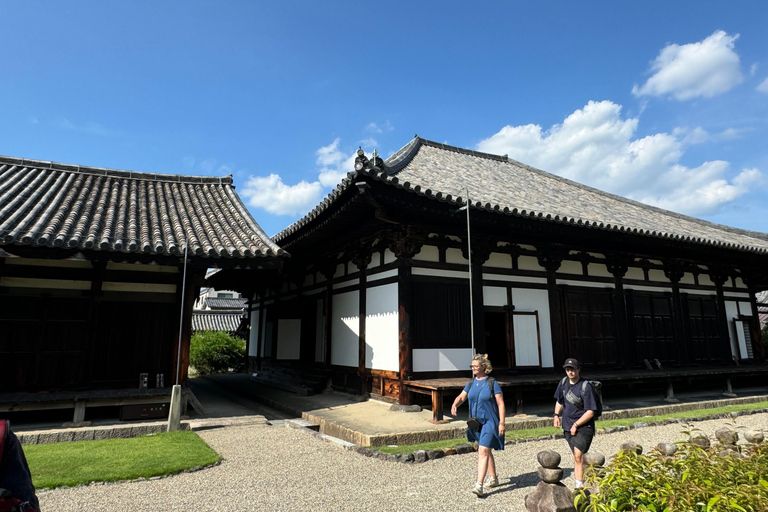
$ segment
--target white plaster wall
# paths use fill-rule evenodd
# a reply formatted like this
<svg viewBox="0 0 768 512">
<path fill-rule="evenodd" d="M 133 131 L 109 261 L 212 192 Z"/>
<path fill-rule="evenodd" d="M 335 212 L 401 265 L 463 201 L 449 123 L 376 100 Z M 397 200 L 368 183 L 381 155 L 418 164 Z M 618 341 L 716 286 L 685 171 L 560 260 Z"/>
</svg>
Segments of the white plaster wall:
<svg viewBox="0 0 768 512">
<path fill-rule="evenodd" d="M 483 265 L 483 267 L 498 268 L 508 269 L 512 269 L 512 259 L 509 254 L 495 253 L 491 253 L 489 258 Z"/>
<path fill-rule="evenodd" d="M 694 284 L 695 286 L 695 278 L 693 274 L 691 273 L 684 273 L 684 274 L 680 281 L 680 284 Z"/>
<path fill-rule="evenodd" d="M 366 293 L 366 368 L 380 370 L 399 371 L 399 327 L 398 304 L 398 288 L 396 283 L 369 288 Z"/>
<path fill-rule="evenodd" d="M 747 288 L 747 287 L 743 281 L 742 278 L 738 277 L 734 279 L 735 285 L 738 288 Z"/>
<path fill-rule="evenodd" d="M 538 264 L 538 259 L 532 256 L 520 256 L 518 259 L 518 268 L 521 270 L 526 270 L 541 271 L 545 269 Z"/>
<path fill-rule="evenodd" d="M 581 281 L 562 279 L 557 279 L 557 285 L 567 285 L 584 287 L 599 288 L 606 288 L 613 289 L 613 284 L 611 283 L 599 282 Z"/>
<path fill-rule="evenodd" d="M 294 360 L 299 358 L 300 352 L 300 343 L 301 323 L 301 319 L 278 319 L 277 347 L 277 359 L 287 359 Z"/>
<path fill-rule="evenodd" d="M 332 330 L 332 348 L 331 363 L 335 365 L 357 367 L 358 363 L 359 339 L 359 291 L 352 291 L 333 296 Z"/>
<path fill-rule="evenodd" d="M 334 282 L 333 289 L 337 289 L 344 288 L 344 287 L 358 285 L 359 283 L 359 279 L 353 279 L 349 280 L 335 283 Z"/>
<path fill-rule="evenodd" d="M 630 267 L 623 279 L 636 280 L 644 280 L 645 278 L 643 270 L 640 268 L 634 267 Z"/>
<path fill-rule="evenodd" d="M 317 301 L 316 312 L 316 318 L 315 349 L 315 362 L 324 362 L 323 356 L 325 324 L 324 307 L 324 301 L 321 299 Z"/>
<path fill-rule="evenodd" d="M 460 349 L 413 349 L 413 366 L 414 372 L 433 371 L 468 370 L 473 356 L 471 348 L 462 348 Z"/>
<path fill-rule="evenodd" d="M 516 283 L 533 283 L 546 285 L 548 280 L 544 277 L 538 278 L 540 277 L 516 276 L 505 275 L 495 274 L 488 274 L 484 272 L 483 275 L 484 280 L 489 280 L 502 281 Z"/>
<path fill-rule="evenodd" d="M 521 312 L 538 311 L 541 342 L 541 363 L 542 367 L 554 367 L 552 348 L 552 338 L 547 290 L 522 289 L 512 288 L 512 302 L 515 307 L 515 311 Z"/>
<path fill-rule="evenodd" d="M 499 287 L 495 287 L 483 286 L 483 306 L 507 306 L 507 297 L 506 288 Z"/>
<path fill-rule="evenodd" d="M 607 269 L 606 265 L 601 263 L 588 263 L 588 275 L 595 277 L 606 277 L 613 278 L 613 276 Z M 643 277 L 641 271 L 641 280 Z"/>
<path fill-rule="evenodd" d="M 654 269 L 650 269 L 648 274 L 649 274 L 649 281 L 662 282 L 669 283 L 669 281 L 662 270 Z"/>
<path fill-rule="evenodd" d="M 728 323 L 729 335 L 731 346 L 732 355 L 740 358 L 739 342 L 734 319 L 738 317 L 738 304 L 734 301 L 725 301 L 726 318 Z"/>
<path fill-rule="evenodd" d="M 446 251 L 446 262 L 456 264 L 468 264 L 468 260 L 463 256 L 461 249 L 455 248 L 448 248 Z"/>
<path fill-rule="evenodd" d="M 421 249 L 419 253 L 415 255 L 413 259 L 416 260 L 435 262 L 439 262 L 439 251 L 438 247 L 425 245 Z"/>
<path fill-rule="evenodd" d="M 396 268 L 391 270 L 385 271 L 370 275 L 367 278 L 368 281 L 371 282 L 391 277 L 395 277 L 399 274 Z"/>
<path fill-rule="evenodd" d="M 708 274 L 700 274 L 699 277 L 699 284 L 702 285 L 715 286 L 715 283 L 713 282 Z"/>
<path fill-rule="evenodd" d="M 741 302 L 740 300 L 739 305 L 739 311 L 741 315 L 746 316 L 750 316 L 751 318 L 752 314 L 751 303 L 747 302 Z"/>
<path fill-rule="evenodd" d="M 654 292 L 661 293 L 672 292 L 672 288 L 668 286 L 643 286 L 629 285 L 625 285 L 624 287 L 626 291 L 630 289 L 632 290 Z"/>
<path fill-rule="evenodd" d="M 248 355 L 255 357 L 258 355 L 257 349 L 258 345 L 258 337 L 259 333 L 258 328 L 259 324 L 260 310 L 251 310 L 250 322 L 251 328 L 249 334 L 249 346 Z"/>
<path fill-rule="evenodd" d="M 415 275 L 433 276 L 448 277 L 462 279 L 469 279 L 469 271 L 455 271 L 438 269 L 422 268 L 416 267 L 412 269 L 412 274 Z"/>
<path fill-rule="evenodd" d="M 342 264 L 338 264 L 336 268 L 336 270 L 334 274 L 334 278 L 336 278 L 341 277 L 345 275 L 345 266 Z"/>
<path fill-rule="evenodd" d="M 384 256 L 384 263 L 386 264 L 391 263 L 397 260 L 397 258 L 394 253 L 390 250 L 389 249 L 385 249 Z"/>
<path fill-rule="evenodd" d="M 579 275 L 583 275 L 582 263 L 575 261 L 571 261 L 565 260 L 567 261 L 563 261 L 560 267 L 557 271 L 559 273 L 574 274 Z"/>
<path fill-rule="evenodd" d="M 516 365 L 521 366 L 539 366 L 539 349 L 538 338 L 537 319 L 535 315 L 513 315 L 513 326 L 515 345 L 515 351 Z"/>
</svg>

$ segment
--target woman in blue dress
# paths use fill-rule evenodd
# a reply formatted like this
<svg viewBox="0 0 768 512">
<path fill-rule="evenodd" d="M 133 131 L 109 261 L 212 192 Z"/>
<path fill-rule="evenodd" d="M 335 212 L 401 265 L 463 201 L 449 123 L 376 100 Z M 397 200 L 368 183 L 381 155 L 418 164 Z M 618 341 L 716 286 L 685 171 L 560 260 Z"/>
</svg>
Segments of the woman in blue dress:
<svg viewBox="0 0 768 512">
<path fill-rule="evenodd" d="M 495 487 L 499 485 L 495 462 L 492 450 L 503 450 L 505 442 L 505 407 L 502 392 L 498 383 L 493 380 L 493 391 L 490 387 L 488 376 L 492 370 L 492 366 L 486 354 L 477 354 L 472 358 L 471 368 L 473 375 L 472 381 L 468 382 L 461 394 L 454 401 L 451 410 L 453 417 L 457 416 L 457 407 L 469 399 L 469 417 L 476 417 L 481 425 L 479 430 L 466 429 L 469 442 L 478 442 L 478 459 L 477 480 L 471 492 L 482 498 L 484 494 L 484 485 L 488 488 Z"/>
</svg>

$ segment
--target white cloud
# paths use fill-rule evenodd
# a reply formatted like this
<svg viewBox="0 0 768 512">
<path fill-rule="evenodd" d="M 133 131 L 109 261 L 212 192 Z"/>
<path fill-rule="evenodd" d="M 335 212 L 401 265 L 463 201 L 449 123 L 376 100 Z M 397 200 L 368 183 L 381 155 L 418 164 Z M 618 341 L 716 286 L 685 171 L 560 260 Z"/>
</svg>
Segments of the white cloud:
<svg viewBox="0 0 768 512">
<path fill-rule="evenodd" d="M 759 92 L 768 94 L 768 78 L 767 78 L 757 86 L 756 90 Z"/>
<path fill-rule="evenodd" d="M 83 124 L 76 124 L 64 118 L 58 118 L 51 122 L 52 125 L 62 129 L 81 132 L 103 137 L 113 136 L 116 133 L 95 122 L 87 122 Z"/>
<path fill-rule="evenodd" d="M 760 65 L 756 62 L 752 64 L 750 68 L 750 76 L 754 76 L 759 66 Z"/>
<path fill-rule="evenodd" d="M 729 181 L 727 177 L 730 167 L 729 162 L 719 161 L 706 162 L 694 169 L 679 164 L 687 146 L 724 138 L 731 134 L 728 130 L 714 137 L 700 127 L 692 129 L 678 127 L 672 134 L 660 133 L 634 139 L 639 120 L 635 118 L 621 119 L 621 106 L 608 101 L 596 102 L 590 101 L 585 107 L 568 116 L 563 122 L 545 130 L 539 125 L 507 126 L 478 144 L 478 150 L 496 154 L 507 154 L 514 159 L 600 189 L 669 209 L 695 215 L 710 213 L 747 192 L 752 184 L 758 183 L 762 174 L 756 169 L 746 170 Z"/>
<path fill-rule="evenodd" d="M 319 203 L 323 195 L 323 188 L 320 182 L 309 183 L 304 181 L 292 186 L 287 186 L 277 174 L 271 174 L 267 177 L 251 176 L 240 193 L 245 198 L 250 206 L 261 208 L 274 215 L 293 215 L 304 214 Z"/>
<path fill-rule="evenodd" d="M 395 128 L 391 124 L 388 119 L 382 126 L 374 122 L 369 123 L 365 128 L 365 131 L 372 133 L 380 133 L 392 131 Z"/>
<path fill-rule="evenodd" d="M 654 73 L 643 86 L 633 86 L 632 93 L 638 96 L 663 96 L 670 95 L 678 100 L 686 100 L 698 97 L 712 97 L 726 92 L 742 82 L 743 78 L 741 73 L 739 56 L 734 50 L 735 42 L 739 35 L 730 36 L 722 30 L 718 30 L 702 41 L 683 45 L 671 44 L 663 48 L 651 65 L 651 69 Z"/>
<path fill-rule="evenodd" d="M 317 205 L 329 190 L 337 186 L 348 173 L 354 170 L 355 150 L 348 154 L 339 149 L 340 139 L 336 138 L 331 144 L 322 147 L 315 152 L 317 165 L 322 166 L 318 171 L 318 180 L 313 182 L 302 181 L 295 185 L 286 185 L 279 175 L 271 174 L 267 177 L 259 176 L 251 176 L 240 194 L 246 198 L 250 206 L 261 208 L 272 214 L 281 215 L 294 215 L 305 214 Z"/>
</svg>

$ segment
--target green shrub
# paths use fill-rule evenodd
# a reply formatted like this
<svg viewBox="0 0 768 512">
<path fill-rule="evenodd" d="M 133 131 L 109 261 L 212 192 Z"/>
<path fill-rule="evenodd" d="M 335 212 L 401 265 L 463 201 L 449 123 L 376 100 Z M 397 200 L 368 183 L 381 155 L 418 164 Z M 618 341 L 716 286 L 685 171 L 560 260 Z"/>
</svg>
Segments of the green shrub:
<svg viewBox="0 0 768 512">
<path fill-rule="evenodd" d="M 578 510 L 593 512 L 652 511 L 657 512 L 719 512 L 730 511 L 757 512 L 768 511 L 768 445 L 764 444 L 742 447 L 728 455 L 718 453 L 723 450 L 723 445 L 716 445 L 706 450 L 689 443 L 678 443 L 678 451 L 674 456 L 668 457 L 656 450 L 647 455 L 629 451 L 623 451 L 616 455 L 606 467 L 595 471 L 589 471 L 587 482 L 598 487 L 598 492 L 591 495 L 585 490 L 581 489 L 574 493 L 575 503 Z"/>
<path fill-rule="evenodd" d="M 193 335 L 191 340 L 190 355 L 190 363 L 200 375 L 205 375 L 226 372 L 229 368 L 233 368 L 245 360 L 245 341 L 228 333 L 221 331 L 203 331 Z"/>
</svg>

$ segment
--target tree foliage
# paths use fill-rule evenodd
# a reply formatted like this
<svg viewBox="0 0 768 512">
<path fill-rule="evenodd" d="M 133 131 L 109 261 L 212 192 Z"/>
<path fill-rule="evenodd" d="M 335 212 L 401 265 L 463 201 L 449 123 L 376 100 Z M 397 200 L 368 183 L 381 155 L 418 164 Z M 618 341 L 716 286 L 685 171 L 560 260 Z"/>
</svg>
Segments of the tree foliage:
<svg viewBox="0 0 768 512">
<path fill-rule="evenodd" d="M 245 358 L 245 341 L 226 332 L 220 331 L 202 331 L 194 334 L 191 339 L 190 356 L 190 363 L 200 375 L 206 375 L 225 372 L 243 362 Z"/>
</svg>

